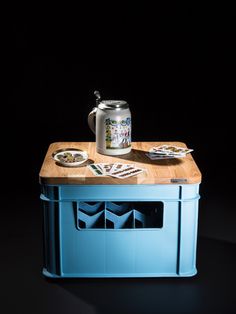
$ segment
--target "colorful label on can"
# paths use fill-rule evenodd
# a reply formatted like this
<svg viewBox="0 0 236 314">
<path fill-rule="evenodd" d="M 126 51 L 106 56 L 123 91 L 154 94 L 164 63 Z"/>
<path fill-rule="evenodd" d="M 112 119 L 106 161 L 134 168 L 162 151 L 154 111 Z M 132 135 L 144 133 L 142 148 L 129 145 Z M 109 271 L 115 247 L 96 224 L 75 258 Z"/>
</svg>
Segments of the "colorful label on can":
<svg viewBox="0 0 236 314">
<path fill-rule="evenodd" d="M 105 120 L 105 124 L 106 136 L 105 135 L 106 143 L 106 148 L 109 149 L 119 149 L 126 148 L 131 146 L 131 119 L 132 118 L 128 117 L 126 119 L 118 120 L 116 120 L 108 118 Z"/>
</svg>

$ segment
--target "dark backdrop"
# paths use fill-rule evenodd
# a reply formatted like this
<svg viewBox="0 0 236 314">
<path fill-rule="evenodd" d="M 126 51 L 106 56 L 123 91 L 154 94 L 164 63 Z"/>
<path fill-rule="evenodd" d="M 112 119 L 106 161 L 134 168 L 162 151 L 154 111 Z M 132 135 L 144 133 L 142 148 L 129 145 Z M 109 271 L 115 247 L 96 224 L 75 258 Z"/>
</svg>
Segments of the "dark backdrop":
<svg viewBox="0 0 236 314">
<path fill-rule="evenodd" d="M 225 4 L 201 6 L 167 3 L 161 7 L 142 2 L 131 4 L 111 1 L 105 8 L 87 1 L 87 8 L 78 2 L 77 7 L 55 4 L 52 9 L 42 3 L 29 6 L 11 7 L 9 11 L 3 11 L 4 22 L 2 38 L 3 91 L 8 98 L 2 102 L 1 111 L 1 217 L 0 221 L 1 257 L 1 306 L 6 307 L 8 313 L 61 313 L 71 312 L 92 313 L 144 313 L 168 312 L 211 312 L 218 313 L 235 312 L 235 298 L 233 293 L 235 282 L 235 250 L 236 236 L 235 227 L 236 217 L 234 197 L 235 182 L 234 140 L 235 118 L 233 111 L 235 104 L 235 72 L 236 68 L 235 21 L 234 8 Z M 203 179 L 200 190 L 199 240 L 197 266 L 199 270 L 198 276 L 193 278 L 165 278 L 129 280 L 81 280 L 57 283 L 47 282 L 41 275 L 42 262 L 42 217 L 39 193 L 38 174 L 49 144 L 56 141 L 94 141 L 95 137 L 87 126 L 87 115 L 95 104 L 94 89 L 101 91 L 102 99 L 124 99 L 129 103 L 132 113 L 132 141 L 182 141 L 194 149 L 193 156 L 202 173 Z"/>
<path fill-rule="evenodd" d="M 87 126 L 87 115 L 95 104 L 93 92 L 97 88 L 105 99 L 125 99 L 130 104 L 133 120 L 132 141 L 167 140 L 182 141 L 195 150 L 193 155 L 203 175 L 203 181 L 201 187 L 202 202 L 200 231 L 205 235 L 227 239 L 231 241 L 236 240 L 233 224 L 235 217 L 233 195 L 235 165 L 232 152 L 234 144 L 234 116 L 232 112 L 235 101 L 235 18 L 233 8 L 219 6 L 199 8 L 176 4 L 160 8 L 141 4 L 134 7 L 115 2 L 104 8 L 93 6 L 61 12 L 44 8 L 33 9 L 9 18 L 6 24 L 6 75 L 8 103 L 5 109 L 8 113 L 7 120 L 8 124 L 2 139 L 19 150 L 18 157 L 17 178 L 27 186 L 31 181 L 32 195 L 36 196 L 38 191 L 38 173 L 48 146 L 53 141 L 94 141 L 94 136 Z M 5 175 L 5 180 L 12 180 L 12 176 Z M 10 169 L 4 168 L 7 174 Z"/>
</svg>

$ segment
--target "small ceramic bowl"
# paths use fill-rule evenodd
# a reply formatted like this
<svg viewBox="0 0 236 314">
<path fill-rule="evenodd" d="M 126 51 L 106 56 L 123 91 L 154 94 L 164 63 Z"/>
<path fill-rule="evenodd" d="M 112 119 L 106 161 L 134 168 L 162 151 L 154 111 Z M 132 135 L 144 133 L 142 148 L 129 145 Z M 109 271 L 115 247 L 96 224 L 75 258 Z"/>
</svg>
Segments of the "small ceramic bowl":
<svg viewBox="0 0 236 314">
<path fill-rule="evenodd" d="M 66 149 L 62 149 L 55 151 L 52 155 L 53 159 L 58 163 L 64 166 L 71 167 L 79 166 L 80 165 L 86 161 L 87 161 L 88 157 L 88 155 L 86 151 L 84 151 L 74 148 L 68 148 Z"/>
</svg>

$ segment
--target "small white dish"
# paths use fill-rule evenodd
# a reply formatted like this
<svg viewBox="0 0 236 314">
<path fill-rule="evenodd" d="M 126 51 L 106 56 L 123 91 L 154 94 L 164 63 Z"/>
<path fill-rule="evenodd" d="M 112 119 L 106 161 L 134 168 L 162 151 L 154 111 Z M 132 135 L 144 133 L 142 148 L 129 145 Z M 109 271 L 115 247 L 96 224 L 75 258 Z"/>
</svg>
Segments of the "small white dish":
<svg viewBox="0 0 236 314">
<path fill-rule="evenodd" d="M 88 160 L 88 155 L 86 151 L 84 151 L 74 148 L 69 148 L 65 149 L 61 149 L 56 151 L 52 154 L 53 159 L 58 163 L 64 166 L 69 167 L 73 167 L 81 165 L 83 163 Z"/>
</svg>

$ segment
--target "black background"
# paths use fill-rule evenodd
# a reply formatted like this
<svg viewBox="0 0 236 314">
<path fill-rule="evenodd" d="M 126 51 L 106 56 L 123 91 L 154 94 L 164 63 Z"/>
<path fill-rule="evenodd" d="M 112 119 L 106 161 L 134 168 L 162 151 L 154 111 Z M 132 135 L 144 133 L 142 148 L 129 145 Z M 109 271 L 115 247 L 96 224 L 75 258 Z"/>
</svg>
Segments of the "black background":
<svg viewBox="0 0 236 314">
<path fill-rule="evenodd" d="M 132 141 L 182 141 L 194 149 L 193 156 L 202 173 L 199 225 L 199 235 L 202 240 L 202 265 L 206 265 L 205 252 L 216 245 L 206 241 L 219 241 L 221 248 L 216 247 L 215 252 L 227 249 L 230 255 L 235 249 L 236 237 L 235 226 L 236 218 L 234 200 L 234 185 L 235 163 L 233 158 L 235 117 L 233 113 L 235 98 L 236 47 L 235 42 L 235 12 L 233 7 L 218 5 L 200 7 L 177 4 L 168 4 L 164 7 L 153 7 L 143 2 L 133 5 L 114 1 L 105 7 L 91 3 L 86 7 L 55 8 L 43 7 L 26 7 L 14 12 L 8 11 L 4 29 L 4 45 L 6 54 L 2 62 L 4 66 L 4 88 L 8 102 L 3 106 L 2 123 L 6 122 L 2 132 L 3 149 L 13 149 L 18 159 L 14 164 L 15 155 L 6 157 L 3 150 L 2 157 L 13 164 L 3 163 L 2 170 L 3 182 L 1 191 L 3 202 L 2 212 L 3 238 L 7 253 L 2 261 L 7 268 L 6 279 L 14 286 L 14 281 L 9 279 L 9 273 L 21 274 L 19 281 L 23 285 L 29 282 L 29 277 L 39 276 L 41 264 L 40 212 L 38 174 L 49 144 L 56 141 L 95 141 L 94 136 L 87 126 L 87 115 L 95 104 L 94 90 L 100 90 L 103 99 L 124 99 L 129 103 L 132 114 Z M 56 307 L 54 301 L 50 302 L 50 283 L 34 286 L 35 292 L 33 300 L 39 300 L 35 296 L 42 287 L 49 293 L 44 293 L 45 307 L 39 308 L 46 313 Z M 23 298 L 19 298 L 19 308 L 23 313 L 32 308 L 25 289 Z M 124 311 L 130 312 L 144 309 L 146 305 L 132 305 L 133 300 Z M 226 292 L 222 297 L 221 309 L 233 309 L 233 303 L 224 302 Z M 97 289 L 84 281 L 87 293 L 96 294 Z M 113 281 L 103 288 L 105 293 L 117 287 Z M 108 311 L 106 307 L 100 307 L 93 298 L 88 301 L 97 309 Z M 162 295 L 162 285 L 171 286 L 172 282 L 160 281 L 158 288 Z M 78 296 L 76 282 L 67 289 Z M 25 266 L 32 263 L 35 272 Z M 137 282 L 127 282 L 133 289 Z M 219 264 L 220 268 L 228 269 L 224 264 Z M 9 294 L 14 298 L 18 291 Z M 154 313 L 154 303 L 149 310 Z M 94 285 L 103 285 L 101 280 Z M 7 300 L 11 300 L 6 289 Z M 152 286 L 154 282 L 144 282 Z M 225 260 L 216 258 L 219 263 Z M 123 285 L 119 280 L 118 287 Z"/>
</svg>

